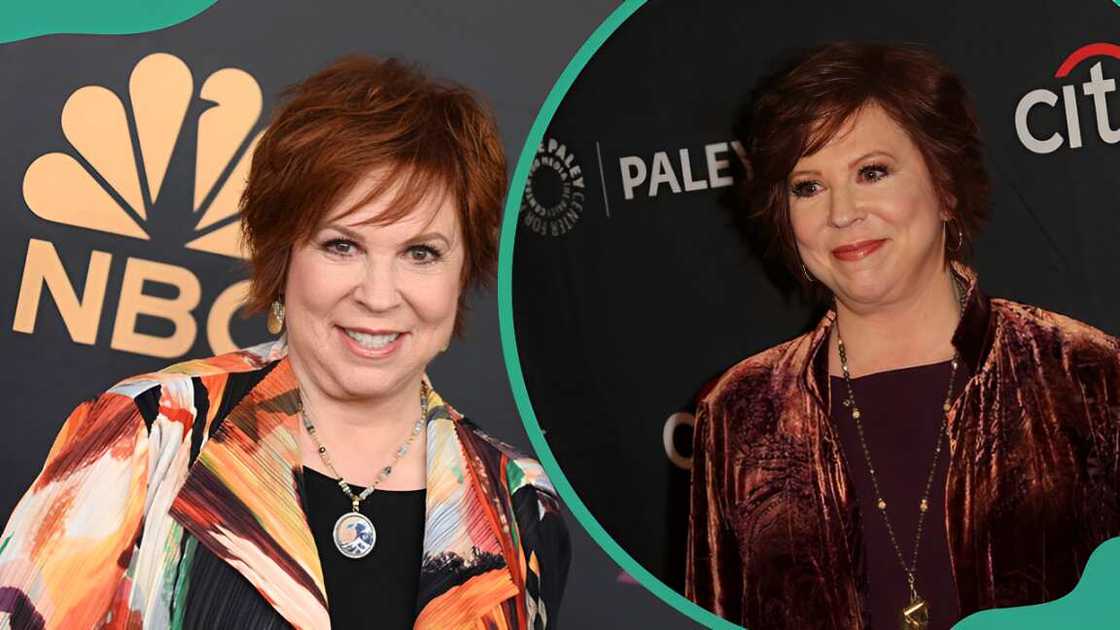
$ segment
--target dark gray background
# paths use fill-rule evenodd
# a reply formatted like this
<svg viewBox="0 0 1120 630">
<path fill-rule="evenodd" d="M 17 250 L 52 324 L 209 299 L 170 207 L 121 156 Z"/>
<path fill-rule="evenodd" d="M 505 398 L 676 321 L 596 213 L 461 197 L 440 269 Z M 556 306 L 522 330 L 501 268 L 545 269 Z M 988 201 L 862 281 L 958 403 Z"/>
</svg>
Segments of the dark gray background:
<svg viewBox="0 0 1120 630">
<path fill-rule="evenodd" d="M 181 243 L 141 241 L 46 222 L 28 211 L 21 192 L 23 175 L 31 161 L 50 150 L 72 152 L 60 129 L 59 116 L 68 95 L 85 84 L 104 85 L 123 97 L 132 65 L 151 52 L 170 52 L 188 63 L 197 87 L 212 71 L 232 65 L 253 74 L 264 92 L 266 116 L 280 89 L 303 78 L 339 55 L 354 52 L 400 56 L 420 63 L 433 74 L 462 82 L 484 95 L 495 107 L 512 169 L 523 140 L 551 86 L 578 47 L 616 5 L 612 0 L 568 2 L 416 2 L 224 0 L 190 21 L 158 32 L 128 36 L 49 36 L 0 46 L 0 209 L 0 269 L 0 310 L 5 322 L 0 334 L 0 387 L 9 394 L 3 407 L 4 439 L 0 440 L 4 477 L 0 485 L 0 519 L 5 519 L 40 467 L 51 440 L 74 405 L 128 375 L 158 369 L 169 361 L 109 349 L 109 339 L 126 256 L 187 266 L 203 281 L 202 308 L 243 272 L 231 259 L 181 249 Z M 525 449 L 529 445 L 513 404 L 501 357 L 494 294 L 475 295 L 465 341 L 457 341 L 430 369 L 435 383 L 450 401 L 493 433 Z M 112 270 L 95 346 L 73 344 L 45 290 L 34 335 L 13 332 L 12 326 L 23 263 L 30 237 L 53 242 L 76 289 L 81 292 L 91 249 L 113 253 Z M 574 556 L 561 618 L 566 627 L 694 627 L 639 586 L 619 580 L 619 570 L 570 517 Z M 193 175 L 193 147 L 178 147 L 151 221 L 158 222 L 188 211 Z M 234 340 L 245 346 L 266 339 L 263 323 L 258 317 L 235 325 Z M 209 355 L 204 332 L 205 310 L 199 309 L 200 331 L 189 357 Z M 158 322 L 146 321 L 150 333 L 167 332 Z M 189 127 L 200 110 L 192 109 L 187 118 Z M 145 290 L 160 295 L 159 285 Z"/>
</svg>

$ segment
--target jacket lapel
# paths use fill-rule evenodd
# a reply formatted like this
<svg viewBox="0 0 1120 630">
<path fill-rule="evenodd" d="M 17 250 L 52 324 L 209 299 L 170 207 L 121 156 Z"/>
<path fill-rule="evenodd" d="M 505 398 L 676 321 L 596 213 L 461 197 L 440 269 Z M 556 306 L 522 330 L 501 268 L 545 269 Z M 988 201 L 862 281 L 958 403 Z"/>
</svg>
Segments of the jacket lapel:
<svg viewBox="0 0 1120 630">
<path fill-rule="evenodd" d="M 987 361 L 992 345 L 994 330 L 992 325 L 990 299 L 979 289 L 976 272 L 961 263 L 953 263 L 952 268 L 954 272 L 964 285 L 966 291 L 964 308 L 952 341 L 962 358 L 967 364 L 972 374 L 976 375 Z"/>
<path fill-rule="evenodd" d="M 288 622 L 297 628 L 328 628 L 330 623 L 321 564 L 300 499 L 296 476 L 301 467 L 298 441 L 298 387 L 288 359 L 284 358 L 241 400 L 209 436 L 172 505 L 170 514 L 199 542 L 242 574 Z M 503 614 L 499 604 L 521 592 L 519 572 L 508 560 L 521 558 L 513 541 L 502 486 L 501 461 L 492 462 L 457 412 L 430 389 L 426 444 L 426 513 L 416 629 L 441 629 L 472 625 L 490 613 Z M 524 612 L 511 605 L 505 614 L 521 616 Z"/>
<path fill-rule="evenodd" d="M 500 469 L 487 464 L 486 455 L 489 451 L 481 448 L 470 429 L 461 422 L 461 416 L 432 391 L 430 395 L 427 440 L 426 514 L 416 629 L 441 629 L 473 625 L 482 617 L 494 611 L 502 602 L 520 593 L 520 571 L 510 565 L 510 560 L 519 558 L 511 536 L 506 507 L 502 499 Z M 511 606 L 505 614 L 521 616 L 524 612 Z"/>
<path fill-rule="evenodd" d="M 288 359 L 284 358 L 237 404 L 216 430 L 209 426 L 210 434 L 171 507 L 171 515 L 209 550 L 241 573 L 291 625 L 301 629 L 329 627 L 324 581 L 316 547 L 301 505 L 296 475 L 301 466 L 298 442 L 298 388 Z"/>
</svg>

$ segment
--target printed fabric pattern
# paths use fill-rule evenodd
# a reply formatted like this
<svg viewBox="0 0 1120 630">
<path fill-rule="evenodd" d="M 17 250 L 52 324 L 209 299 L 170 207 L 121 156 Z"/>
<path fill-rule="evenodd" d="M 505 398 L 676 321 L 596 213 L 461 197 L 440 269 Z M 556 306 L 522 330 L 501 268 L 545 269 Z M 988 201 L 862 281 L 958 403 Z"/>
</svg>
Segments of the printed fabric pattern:
<svg viewBox="0 0 1120 630">
<path fill-rule="evenodd" d="M 309 629 L 330 628 L 322 569 L 299 496 L 298 389 L 283 339 L 230 354 L 177 364 L 162 371 L 126 379 L 98 397 L 80 404 L 69 416 L 50 451 L 42 471 L 16 507 L 0 539 L 0 628 L 181 628 L 195 548 L 199 544 L 241 573 L 291 627 Z M 547 628 L 556 625 L 571 549 L 557 496 L 539 464 L 488 436 L 432 391 L 428 394 L 426 504 L 416 628 Z"/>
</svg>

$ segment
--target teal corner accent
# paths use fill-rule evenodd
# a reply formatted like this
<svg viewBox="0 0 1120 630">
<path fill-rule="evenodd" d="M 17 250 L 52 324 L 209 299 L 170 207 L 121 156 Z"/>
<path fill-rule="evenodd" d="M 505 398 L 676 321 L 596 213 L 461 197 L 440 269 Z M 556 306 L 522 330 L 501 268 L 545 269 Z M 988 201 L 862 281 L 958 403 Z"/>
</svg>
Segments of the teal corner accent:
<svg viewBox="0 0 1120 630">
<path fill-rule="evenodd" d="M 160 29 L 186 21 L 213 5 L 217 0 L 10 0 L 0 5 L 0 44 L 49 34 L 84 34 L 117 35 L 140 33 Z"/>
<path fill-rule="evenodd" d="M 644 0 L 626 0 L 608 17 L 579 49 L 555 83 L 538 113 L 519 156 L 513 175 L 504 211 L 499 252 L 498 291 L 500 334 L 503 354 L 514 398 L 531 443 L 547 473 L 564 501 L 579 523 L 616 563 L 646 588 L 675 609 L 695 621 L 711 628 L 732 630 L 739 627 L 720 618 L 690 601 L 655 577 L 615 542 L 588 510 L 566 478 L 549 447 L 534 413 L 522 373 L 514 330 L 512 296 L 513 253 L 519 211 L 529 170 L 537 149 L 559 105 L 575 80 L 594 54 L 618 27 L 644 4 Z"/>
<path fill-rule="evenodd" d="M 709 628 L 732 630 L 741 627 L 720 618 L 683 597 L 643 567 L 609 535 L 587 508 L 564 475 L 544 436 L 532 406 L 522 372 L 514 328 L 512 283 L 514 247 L 521 204 L 530 166 L 552 118 L 571 86 L 592 57 L 614 31 L 644 4 L 646 0 L 626 0 L 599 26 L 579 49 L 555 83 L 540 109 L 518 158 L 504 210 L 499 251 L 498 291 L 499 325 L 503 356 L 515 401 L 531 443 L 542 465 L 571 512 L 598 545 L 623 569 L 639 583 L 681 614 Z M 1091 629 L 1116 627 L 1120 614 L 1120 597 L 1116 596 L 1116 584 L 1120 584 L 1120 537 L 1103 544 L 1092 554 L 1081 580 L 1073 592 L 1059 600 L 1041 605 L 983 611 L 970 616 L 954 626 L 955 630 L 1029 630 L 1073 627 Z M 1120 7 L 1120 0 L 1112 1 Z"/>
<path fill-rule="evenodd" d="M 1117 628 L 1120 624 L 1120 599 L 1117 585 L 1120 584 L 1120 538 L 1114 538 L 1102 544 L 1091 554 L 1080 580 L 1072 592 L 1054 601 L 1037 605 L 982 611 L 969 616 L 954 626 L 954 630 L 991 630 L 995 629 L 1020 630 L 1051 630 L 1057 628 L 1076 628 L 1080 630 L 1101 630 Z"/>
</svg>

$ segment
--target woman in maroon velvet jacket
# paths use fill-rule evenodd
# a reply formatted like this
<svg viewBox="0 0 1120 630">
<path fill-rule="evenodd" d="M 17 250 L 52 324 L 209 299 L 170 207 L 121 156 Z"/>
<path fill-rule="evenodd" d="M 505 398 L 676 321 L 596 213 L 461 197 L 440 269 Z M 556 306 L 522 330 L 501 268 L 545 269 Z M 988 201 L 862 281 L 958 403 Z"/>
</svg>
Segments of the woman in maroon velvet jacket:
<svg viewBox="0 0 1120 630">
<path fill-rule="evenodd" d="M 1093 548 L 1120 532 L 1120 340 L 1075 320 L 1037 308 L 983 295 L 973 272 L 961 262 L 986 217 L 989 190 L 973 108 L 959 79 L 928 52 L 915 48 L 838 42 L 812 50 L 762 87 L 748 121 L 746 190 L 749 206 L 773 234 L 773 244 L 809 289 L 832 299 L 832 308 L 813 331 L 747 359 L 724 374 L 697 411 L 686 592 L 696 602 L 753 630 L 783 628 L 945 627 L 976 610 L 1044 602 L 1072 590 Z"/>
</svg>

